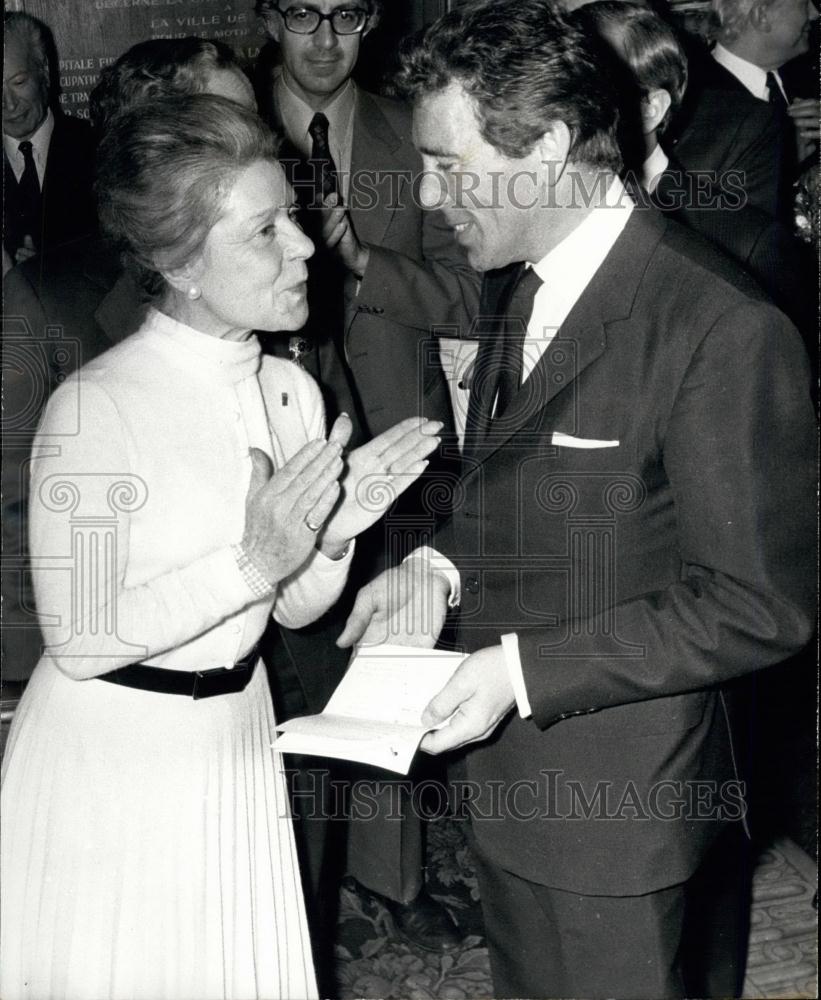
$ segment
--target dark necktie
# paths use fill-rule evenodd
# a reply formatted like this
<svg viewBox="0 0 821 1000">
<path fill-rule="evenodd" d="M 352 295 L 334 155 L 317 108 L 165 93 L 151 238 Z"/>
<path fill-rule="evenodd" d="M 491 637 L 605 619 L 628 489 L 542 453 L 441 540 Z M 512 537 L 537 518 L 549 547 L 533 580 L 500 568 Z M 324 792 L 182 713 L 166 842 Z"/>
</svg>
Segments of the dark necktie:
<svg viewBox="0 0 821 1000">
<path fill-rule="evenodd" d="M 467 459 L 481 445 L 491 428 L 491 419 L 498 419 L 518 392 L 523 368 L 523 349 L 527 326 L 532 312 L 534 298 L 541 281 L 532 269 L 521 263 L 486 275 L 482 295 L 481 312 L 490 325 L 483 334 L 472 375 L 465 434 L 464 455 Z"/>
<path fill-rule="evenodd" d="M 524 345 L 528 324 L 532 313 L 535 296 L 542 282 L 532 267 L 525 269 L 520 275 L 515 285 L 506 311 L 507 317 L 504 333 L 504 343 L 502 352 L 494 420 L 502 417 L 519 391 L 522 380 Z"/>
<path fill-rule="evenodd" d="M 311 162 L 313 167 L 314 191 L 318 204 L 331 193 L 340 194 L 336 167 L 331 154 L 328 137 L 328 119 L 323 113 L 317 112 L 312 119 L 308 130 L 312 140 Z"/>
<path fill-rule="evenodd" d="M 769 103 L 777 107 L 782 110 L 787 110 L 789 105 L 774 73 L 769 71 L 766 75 L 766 85 Z"/>
<path fill-rule="evenodd" d="M 20 212 L 23 224 L 24 235 L 30 235 L 36 246 L 40 244 L 40 234 L 41 196 L 40 185 L 34 160 L 32 143 L 26 140 L 21 142 L 18 147 L 24 159 L 24 169 L 18 184 L 18 193 L 20 201 Z"/>
</svg>

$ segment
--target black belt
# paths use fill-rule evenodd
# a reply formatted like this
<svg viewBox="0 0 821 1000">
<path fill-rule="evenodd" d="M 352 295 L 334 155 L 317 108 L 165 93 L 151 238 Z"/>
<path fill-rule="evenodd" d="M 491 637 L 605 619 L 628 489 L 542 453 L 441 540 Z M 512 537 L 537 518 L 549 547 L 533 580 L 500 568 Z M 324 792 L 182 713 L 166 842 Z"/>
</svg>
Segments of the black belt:
<svg viewBox="0 0 821 1000">
<path fill-rule="evenodd" d="M 197 700 L 242 691 L 251 680 L 258 657 L 258 643 L 249 652 L 231 668 L 223 667 L 193 672 L 160 668 L 141 663 L 133 664 L 99 675 L 97 679 L 133 688 L 160 693 L 182 695 Z"/>
</svg>

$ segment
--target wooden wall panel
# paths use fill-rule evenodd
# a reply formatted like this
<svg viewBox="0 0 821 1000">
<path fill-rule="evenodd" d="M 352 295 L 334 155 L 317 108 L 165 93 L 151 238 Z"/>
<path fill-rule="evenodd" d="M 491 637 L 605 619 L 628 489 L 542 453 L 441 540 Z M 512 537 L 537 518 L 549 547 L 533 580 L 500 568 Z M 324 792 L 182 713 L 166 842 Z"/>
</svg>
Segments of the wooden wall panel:
<svg viewBox="0 0 821 1000">
<path fill-rule="evenodd" d="M 53 32 L 59 58 L 61 99 L 64 109 L 73 115 L 87 116 L 87 95 L 95 83 L 100 70 L 132 45 L 144 39 L 193 35 L 219 39 L 232 45 L 244 59 L 253 59 L 264 41 L 250 0 L 18 0 L 6 7 L 24 10 L 45 22 Z"/>
<path fill-rule="evenodd" d="M 53 31 L 60 63 L 61 103 L 71 115 L 87 116 L 87 99 L 100 71 L 136 42 L 149 38 L 199 36 L 218 39 L 230 44 L 245 62 L 253 62 L 265 42 L 265 36 L 253 11 L 253 0 L 6 0 L 6 9 L 25 10 L 45 22 Z M 366 41 L 357 74 L 367 86 L 376 87 L 400 38 L 419 29 L 462 0 L 383 0 L 383 23 Z M 672 6 L 687 11 L 701 11 L 709 0 L 670 0 Z"/>
<path fill-rule="evenodd" d="M 253 0 L 10 0 L 5 9 L 24 10 L 45 22 L 53 32 L 60 64 L 60 99 L 64 109 L 72 115 L 87 117 L 87 99 L 100 71 L 136 42 L 151 38 L 199 36 L 221 40 L 231 45 L 245 62 L 253 62 L 265 40 L 265 36 L 253 11 Z M 385 0 L 383 23 L 362 51 L 371 64 L 361 66 L 365 81 L 374 86 L 382 69 L 381 60 L 403 35 L 420 28 L 446 9 L 448 0 Z"/>
</svg>

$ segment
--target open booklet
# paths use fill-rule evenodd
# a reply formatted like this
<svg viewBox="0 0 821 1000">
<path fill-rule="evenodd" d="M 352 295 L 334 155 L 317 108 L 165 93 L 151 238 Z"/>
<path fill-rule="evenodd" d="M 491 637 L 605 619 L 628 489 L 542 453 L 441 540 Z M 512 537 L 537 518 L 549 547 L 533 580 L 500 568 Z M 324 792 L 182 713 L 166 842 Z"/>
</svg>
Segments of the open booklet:
<svg viewBox="0 0 821 1000">
<path fill-rule="evenodd" d="M 362 762 L 406 774 L 423 735 L 432 728 L 422 724 L 421 715 L 431 698 L 439 692 L 465 658 L 464 654 L 387 644 L 360 649 L 352 660 L 344 676 L 322 714 L 292 719 L 276 727 L 281 734 L 272 745 L 280 752 L 309 754 Z"/>
</svg>

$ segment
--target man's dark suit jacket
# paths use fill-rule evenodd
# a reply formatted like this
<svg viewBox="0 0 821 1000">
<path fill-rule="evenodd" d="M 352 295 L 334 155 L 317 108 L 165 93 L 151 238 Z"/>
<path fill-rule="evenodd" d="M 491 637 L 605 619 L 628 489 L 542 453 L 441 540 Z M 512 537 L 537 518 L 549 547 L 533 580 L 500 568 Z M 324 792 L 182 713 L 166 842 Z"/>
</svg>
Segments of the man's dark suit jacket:
<svg viewBox="0 0 821 1000">
<path fill-rule="evenodd" d="M 94 145 L 90 125 L 85 121 L 55 112 L 54 117 L 54 128 L 49 146 L 42 188 L 42 210 L 41 225 L 38 232 L 26 234 L 17 196 L 18 183 L 8 161 L 4 155 L 4 245 L 12 260 L 25 235 L 31 235 L 38 250 L 53 248 L 60 244 L 92 232 L 96 227 L 92 187 L 94 176 Z"/>
<path fill-rule="evenodd" d="M 785 219 L 789 212 L 789 192 L 794 164 L 794 140 L 791 122 L 782 110 L 756 98 L 734 76 L 706 52 L 692 59 L 687 95 L 669 136 L 676 159 L 688 171 L 715 172 L 720 186 L 737 191 L 743 187 L 748 204 Z M 732 182 L 727 175 L 736 171 L 741 180 Z"/>
<path fill-rule="evenodd" d="M 738 818 L 742 800 L 734 776 L 720 684 L 786 657 L 806 644 L 814 627 L 814 424 L 805 351 L 792 325 L 731 262 L 695 235 L 652 210 L 637 210 L 495 431 L 466 461 L 457 505 L 435 546 L 455 561 L 462 578 L 460 638 L 468 652 L 498 643 L 505 632 L 517 632 L 532 719 L 510 715 L 489 739 L 468 749 L 464 765 L 475 800 L 473 830 L 482 850 L 500 867 L 533 882 L 585 894 L 633 895 L 681 882 L 694 871 L 723 818 Z M 584 448 L 553 442 L 556 432 L 612 445 Z M 478 364 L 491 365 L 499 340 L 483 342 Z"/>
<path fill-rule="evenodd" d="M 817 333 L 817 295 L 813 290 L 817 282 L 813 280 L 812 269 L 813 261 L 809 247 L 799 241 L 785 224 L 761 209 L 748 205 L 736 209 L 720 206 L 705 208 L 694 207 L 687 197 L 691 189 L 686 174 L 678 163 L 671 160 L 667 170 L 659 177 L 657 187 L 648 200 L 659 209 L 719 247 L 744 268 L 798 328 L 810 352 L 814 350 Z"/>
</svg>

